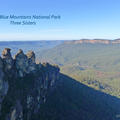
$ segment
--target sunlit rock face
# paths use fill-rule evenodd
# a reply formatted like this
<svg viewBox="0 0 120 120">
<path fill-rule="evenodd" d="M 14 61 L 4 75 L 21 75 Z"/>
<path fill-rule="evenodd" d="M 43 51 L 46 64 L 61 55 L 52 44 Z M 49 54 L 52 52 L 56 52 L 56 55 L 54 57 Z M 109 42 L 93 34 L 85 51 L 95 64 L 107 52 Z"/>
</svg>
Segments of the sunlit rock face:
<svg viewBox="0 0 120 120">
<path fill-rule="evenodd" d="M 28 73 L 28 68 L 29 64 L 28 63 L 28 59 L 26 55 L 25 55 L 21 49 L 20 49 L 16 55 L 15 56 L 15 65 L 18 72 L 18 74 L 21 78 L 22 77 L 27 73 Z"/>
<path fill-rule="evenodd" d="M 36 71 L 36 67 L 35 58 L 35 53 L 32 51 L 28 51 L 27 56 L 29 64 L 28 71 L 29 69 L 29 73 L 32 72 Z"/>
<path fill-rule="evenodd" d="M 42 63 L 36 64 L 35 59 L 35 53 L 32 51 L 28 51 L 27 55 L 20 49 L 13 59 L 11 55 L 10 50 L 9 48 L 5 48 L 2 53 L 2 59 L 0 56 L 0 120 L 35 120 L 39 114 L 40 109 L 41 109 L 40 105 L 45 103 L 47 99 L 47 95 L 50 91 L 54 89 L 59 78 L 59 67 L 57 66 L 53 66 L 48 63 L 40 64 Z"/>
<path fill-rule="evenodd" d="M 27 56 L 31 63 L 35 63 L 35 53 L 32 51 L 28 51 Z"/>
<path fill-rule="evenodd" d="M 10 72 L 11 68 L 12 69 L 14 62 L 10 52 L 12 50 L 8 48 L 5 48 L 2 53 L 2 55 L 4 67 L 5 72 Z"/>
</svg>

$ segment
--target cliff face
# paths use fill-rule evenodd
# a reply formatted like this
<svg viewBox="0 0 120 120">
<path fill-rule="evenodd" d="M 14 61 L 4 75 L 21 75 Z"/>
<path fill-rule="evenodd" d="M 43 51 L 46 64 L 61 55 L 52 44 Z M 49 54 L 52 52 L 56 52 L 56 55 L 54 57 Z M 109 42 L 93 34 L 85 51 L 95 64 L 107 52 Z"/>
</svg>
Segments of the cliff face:
<svg viewBox="0 0 120 120">
<path fill-rule="evenodd" d="M 92 44 L 104 44 L 108 45 L 109 44 L 120 44 L 120 39 L 112 40 L 108 40 L 94 39 L 93 40 L 87 39 L 80 39 L 82 40 L 78 40 L 68 41 L 64 43 L 71 44 L 85 44 L 83 43 L 89 44 L 87 43 Z"/>
<path fill-rule="evenodd" d="M 12 58 L 9 48 L 5 48 L 2 53 L 2 57 L 0 57 L 0 120 L 38 120 L 37 116 L 39 113 L 41 103 L 45 103 L 47 96 L 52 89 L 54 88 L 56 83 L 59 78 L 59 70 L 58 66 L 53 66 L 48 63 L 40 64 L 36 64 L 35 59 L 35 55 L 33 51 L 30 51 L 26 54 L 24 54 L 22 50 L 19 50 L 17 54 L 16 54 L 14 58 Z"/>
</svg>

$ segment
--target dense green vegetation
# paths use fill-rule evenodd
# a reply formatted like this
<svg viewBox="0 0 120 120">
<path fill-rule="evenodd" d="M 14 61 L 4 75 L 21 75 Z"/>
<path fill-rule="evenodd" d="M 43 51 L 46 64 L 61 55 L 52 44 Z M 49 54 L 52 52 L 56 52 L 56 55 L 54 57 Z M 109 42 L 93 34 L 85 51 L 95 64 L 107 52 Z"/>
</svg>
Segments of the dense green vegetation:
<svg viewBox="0 0 120 120">
<path fill-rule="evenodd" d="M 40 120 L 119 120 L 120 110 L 119 108 L 120 104 L 120 100 L 115 97 L 113 97 L 104 93 L 100 92 L 86 86 L 67 76 L 63 74 L 60 75 L 60 80 L 57 85 L 56 89 L 48 96 L 49 98 L 46 102 L 46 104 L 42 104 L 41 107 L 41 111 L 39 117 Z"/>
<path fill-rule="evenodd" d="M 115 96 L 120 97 L 120 44 L 113 45 L 95 44 L 61 44 L 63 45 L 59 45 L 51 49 L 47 50 L 46 50 L 42 53 L 40 53 L 39 57 L 40 61 L 48 61 L 52 63 L 55 63 L 61 66 L 61 72 L 66 74 L 79 81 L 98 90 L 100 90 L 107 93 Z"/>
</svg>

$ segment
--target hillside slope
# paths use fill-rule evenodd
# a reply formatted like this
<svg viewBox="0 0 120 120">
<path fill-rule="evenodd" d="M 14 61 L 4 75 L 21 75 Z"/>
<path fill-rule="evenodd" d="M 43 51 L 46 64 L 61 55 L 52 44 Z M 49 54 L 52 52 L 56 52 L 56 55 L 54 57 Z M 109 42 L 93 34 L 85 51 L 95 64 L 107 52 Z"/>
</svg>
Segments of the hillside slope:
<svg viewBox="0 0 120 120">
<path fill-rule="evenodd" d="M 39 116 L 43 119 L 41 120 L 119 120 L 120 118 L 120 107 L 119 109 L 120 103 L 120 99 L 116 98 L 104 93 L 97 91 L 82 84 L 73 79 L 66 75 L 62 74 L 60 74 L 60 79 L 59 83 L 56 88 L 53 92 L 53 93 L 49 95 L 49 99 L 45 102 L 47 103 L 41 106 L 41 108 L 42 108 Z"/>
<path fill-rule="evenodd" d="M 40 61 L 48 61 L 51 63 L 55 63 L 61 66 L 61 72 L 66 74 L 79 81 L 87 85 L 96 89 L 107 93 L 115 96 L 120 97 L 120 51 L 120 44 L 108 44 L 110 45 L 102 44 L 87 44 L 89 43 L 81 44 L 74 44 L 74 42 L 68 42 L 70 43 L 65 43 L 61 45 L 59 45 L 51 49 L 45 51 L 38 56 Z"/>
</svg>

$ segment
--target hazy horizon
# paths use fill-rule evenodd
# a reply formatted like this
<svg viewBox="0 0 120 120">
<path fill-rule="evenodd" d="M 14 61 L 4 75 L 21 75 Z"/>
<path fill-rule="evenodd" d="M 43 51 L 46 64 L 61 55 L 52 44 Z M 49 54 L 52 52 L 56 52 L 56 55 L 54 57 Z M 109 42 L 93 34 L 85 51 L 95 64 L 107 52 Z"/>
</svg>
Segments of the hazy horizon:
<svg viewBox="0 0 120 120">
<path fill-rule="evenodd" d="M 107 40 L 111 41 L 115 40 L 120 39 L 120 38 L 113 39 L 109 39 L 99 38 L 95 38 L 91 39 L 87 38 L 83 38 L 79 39 L 70 39 L 64 40 L 66 39 L 56 40 L 53 39 L 53 40 L 48 39 L 44 40 L 34 40 L 36 39 L 31 40 L 25 39 L 27 40 L 0 40 L 0 42 L 31 42 L 35 41 L 33 42 L 44 41 L 68 41 L 81 40 Z"/>
</svg>

